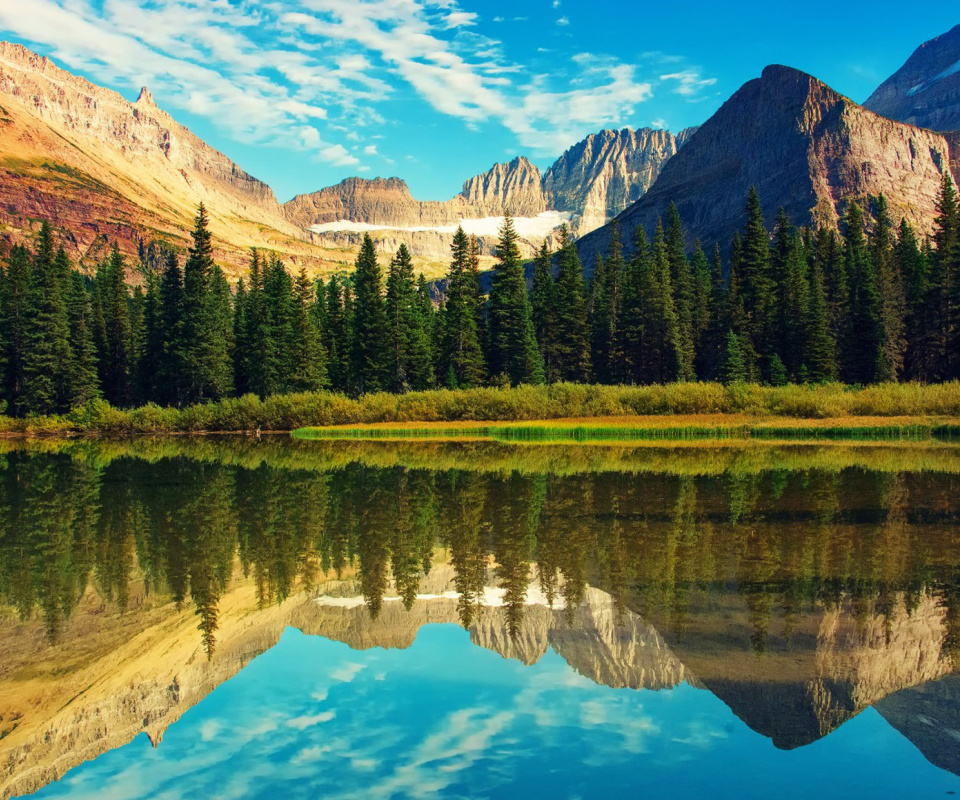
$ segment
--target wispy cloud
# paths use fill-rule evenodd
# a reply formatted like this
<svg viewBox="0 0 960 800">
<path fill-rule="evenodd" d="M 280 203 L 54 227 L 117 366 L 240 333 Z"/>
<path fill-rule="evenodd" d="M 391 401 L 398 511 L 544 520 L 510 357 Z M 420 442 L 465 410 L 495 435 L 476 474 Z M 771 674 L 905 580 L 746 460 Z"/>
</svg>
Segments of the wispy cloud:
<svg viewBox="0 0 960 800">
<path fill-rule="evenodd" d="M 67 67 L 102 83 L 135 89 L 146 83 L 162 106 L 203 116 L 242 143 L 268 143 L 310 153 L 316 160 L 338 167 L 361 167 L 361 161 L 343 143 L 369 138 L 370 129 L 388 122 L 385 116 L 398 95 L 412 93 L 437 112 L 459 120 L 474 130 L 493 123 L 512 131 L 521 147 L 536 155 L 557 154 L 586 133 L 599 127 L 627 124 L 658 82 L 637 65 L 611 58 L 588 57 L 542 71 L 506 56 L 504 43 L 482 33 L 484 18 L 451 0 L 278 0 L 261 3 L 244 0 L 30 0 L 28 14 L 17 3 L 0 3 L 0 28 L 50 53 Z M 674 92 L 691 98 L 714 82 L 693 69 L 661 75 L 659 82 L 675 82 Z M 570 18 L 560 15 L 555 24 L 568 27 Z M 365 149 L 361 156 L 380 155 Z"/>
</svg>

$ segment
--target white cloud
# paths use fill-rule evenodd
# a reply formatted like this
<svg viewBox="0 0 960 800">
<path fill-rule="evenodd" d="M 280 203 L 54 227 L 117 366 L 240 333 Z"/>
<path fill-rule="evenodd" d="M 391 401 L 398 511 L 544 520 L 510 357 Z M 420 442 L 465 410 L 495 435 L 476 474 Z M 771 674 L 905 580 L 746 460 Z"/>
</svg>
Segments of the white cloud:
<svg viewBox="0 0 960 800">
<path fill-rule="evenodd" d="M 653 120 L 652 120 L 650 124 L 652 128 L 663 130 L 669 129 L 669 126 L 666 120 L 662 118 L 658 118 Z"/>
<path fill-rule="evenodd" d="M 678 84 L 673 90 L 674 93 L 686 97 L 693 97 L 697 95 L 701 89 L 715 85 L 717 81 L 715 78 L 703 78 L 699 70 L 691 69 L 659 76 L 661 81 L 674 81 Z"/>
<path fill-rule="evenodd" d="M 287 726 L 302 731 L 321 723 L 327 722 L 335 718 L 335 711 L 327 711 L 312 715 L 304 715 L 292 718 L 286 721 Z"/>
<path fill-rule="evenodd" d="M 321 149 L 318 154 L 320 159 L 335 166 L 345 166 L 354 165 L 359 163 L 359 159 L 351 155 L 342 144 L 335 144 Z"/>
<path fill-rule="evenodd" d="M 557 19 L 556 24 L 559 26 L 565 27 L 570 25 L 570 21 L 568 17 L 563 16 Z"/>
<path fill-rule="evenodd" d="M 375 145 L 368 145 L 364 147 L 364 154 L 373 156 L 374 155 L 378 155 L 377 146 Z"/>
</svg>

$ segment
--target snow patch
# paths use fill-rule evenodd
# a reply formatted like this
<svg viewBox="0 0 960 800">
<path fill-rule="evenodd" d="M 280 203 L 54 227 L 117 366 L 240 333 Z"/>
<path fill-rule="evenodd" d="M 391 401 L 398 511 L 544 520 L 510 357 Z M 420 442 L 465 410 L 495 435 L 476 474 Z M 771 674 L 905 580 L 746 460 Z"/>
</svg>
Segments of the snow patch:
<svg viewBox="0 0 960 800">
<path fill-rule="evenodd" d="M 562 609 L 566 606 L 561 598 L 555 598 L 552 605 L 537 583 L 528 586 L 523 605 L 532 606 L 545 606 L 557 609 Z M 314 602 L 321 606 L 350 609 L 360 607 L 366 604 L 365 598 L 361 596 L 349 597 L 339 597 L 323 595 L 315 598 Z M 502 607 L 505 603 L 506 590 L 496 587 L 485 587 L 482 596 L 477 598 L 478 604 L 484 607 Z M 417 594 L 416 601 L 458 600 L 461 596 L 459 592 L 448 591 L 438 594 Z M 398 596 L 383 596 L 382 602 L 401 602 L 403 598 Z"/>
<path fill-rule="evenodd" d="M 338 232 L 360 233 L 387 230 L 411 232 L 433 232 L 447 234 L 454 234 L 459 224 L 468 235 L 485 236 L 497 236 L 505 217 L 489 217 L 476 219 L 461 218 L 457 224 L 445 226 L 421 227 L 412 227 L 380 225 L 344 220 L 310 226 L 309 230 L 317 233 Z M 523 238 L 544 238 L 555 229 L 572 218 L 570 213 L 556 211 L 546 211 L 535 217 L 513 217 L 515 231 Z"/>
<path fill-rule="evenodd" d="M 960 72 L 960 61 L 957 62 L 940 73 L 931 79 L 913 87 L 907 92 L 907 96 L 913 97 L 920 92 L 924 91 L 932 85 L 942 80 Z"/>
</svg>

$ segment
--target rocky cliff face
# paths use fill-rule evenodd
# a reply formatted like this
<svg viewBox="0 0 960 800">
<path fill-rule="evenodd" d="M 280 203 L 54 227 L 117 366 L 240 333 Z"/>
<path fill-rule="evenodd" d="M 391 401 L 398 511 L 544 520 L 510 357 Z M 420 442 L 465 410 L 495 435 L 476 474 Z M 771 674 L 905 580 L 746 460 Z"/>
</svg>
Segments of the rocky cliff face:
<svg viewBox="0 0 960 800">
<path fill-rule="evenodd" d="M 565 152 L 543 176 L 544 192 L 553 208 L 578 214 L 577 233 L 586 233 L 600 227 L 643 196 L 656 179 L 664 165 L 677 151 L 677 139 L 668 131 L 646 129 L 638 130 L 624 129 L 620 131 L 605 130 L 590 136 Z"/>
<path fill-rule="evenodd" d="M 135 103 L 64 70 L 20 45 L 0 43 L 0 239 L 17 242 L 31 237 L 38 219 L 48 219 L 70 236 L 71 256 L 87 266 L 97 258 L 109 241 L 118 241 L 125 252 L 133 256 L 142 240 L 160 240 L 180 248 L 186 244 L 198 202 L 205 201 L 211 213 L 211 228 L 221 250 L 216 254 L 221 261 L 239 268 L 247 261 L 249 246 L 272 247 L 299 264 L 318 267 L 332 256 L 308 244 L 304 233 L 286 220 L 272 190 L 190 132 L 157 106 L 145 88 Z"/>
<path fill-rule="evenodd" d="M 921 45 L 898 71 L 880 86 L 864 104 L 866 108 L 891 119 L 938 131 L 960 131 L 960 24 L 947 33 Z"/>
<path fill-rule="evenodd" d="M 564 153 L 543 175 L 527 158 L 519 157 L 508 163 L 496 164 L 488 171 L 466 181 L 460 194 L 445 203 L 413 200 L 405 183 L 398 178 L 363 180 L 355 177 L 311 194 L 299 195 L 283 205 L 288 220 L 303 228 L 345 220 L 400 229 L 457 225 L 461 219 L 479 219 L 509 215 L 530 218 L 551 210 L 569 213 L 572 229 L 580 236 L 601 226 L 643 195 L 656 179 L 664 165 L 696 129 L 685 129 L 677 139 L 669 131 L 624 129 L 619 131 L 606 130 L 593 134 Z M 330 241 L 329 230 L 320 234 L 323 241 Z M 450 236 L 446 235 L 443 242 L 448 248 Z M 530 243 L 532 249 L 540 245 L 538 241 Z"/>
<path fill-rule="evenodd" d="M 743 221 L 743 208 L 750 186 L 757 186 L 771 225 L 781 205 L 796 225 L 836 225 L 849 199 L 885 194 L 895 221 L 904 217 L 921 232 L 928 231 L 935 214 L 934 204 L 943 172 L 958 169 L 950 137 L 883 118 L 847 99 L 809 75 L 786 67 L 767 67 L 760 78 L 745 84 L 670 160 L 649 192 L 619 217 L 620 228 L 629 232 L 641 225 L 649 231 L 675 201 L 692 240 L 698 237 L 708 248 L 718 241 L 723 247 Z M 581 257 L 587 265 L 609 245 L 609 228 L 603 228 L 581 240 Z"/>
</svg>

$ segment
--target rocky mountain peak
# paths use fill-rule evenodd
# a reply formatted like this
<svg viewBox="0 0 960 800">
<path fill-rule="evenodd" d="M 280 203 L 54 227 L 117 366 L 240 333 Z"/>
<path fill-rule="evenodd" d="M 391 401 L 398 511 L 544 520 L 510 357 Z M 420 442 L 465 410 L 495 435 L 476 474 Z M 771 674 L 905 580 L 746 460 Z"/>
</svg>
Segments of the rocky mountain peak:
<svg viewBox="0 0 960 800">
<path fill-rule="evenodd" d="M 880 117 L 843 96 L 810 75 L 785 66 L 773 65 L 739 89 L 666 165 L 651 190 L 619 217 L 622 230 L 631 231 L 640 225 L 649 231 L 675 201 L 692 240 L 698 237 L 706 247 L 725 246 L 743 220 L 743 204 L 751 186 L 757 186 L 771 227 L 778 208 L 782 206 L 796 225 L 836 226 L 849 200 L 886 195 L 895 219 L 906 218 L 919 232 L 927 232 L 935 213 L 935 200 L 944 170 L 949 169 L 959 143 L 939 134 Z M 581 240 L 581 257 L 587 265 L 607 246 L 610 231 L 603 229 Z"/>
<path fill-rule="evenodd" d="M 506 213 L 523 217 L 535 216 L 548 209 L 543 192 L 541 172 L 525 156 L 519 156 L 507 163 L 498 163 L 486 172 L 469 179 L 464 183 L 461 195 L 468 204 L 475 207 L 480 216 L 500 216 Z"/>
<path fill-rule="evenodd" d="M 897 72 L 882 84 L 863 105 L 867 108 L 888 118 L 938 131 L 960 131 L 960 24 L 948 32 L 921 45 Z"/>
<path fill-rule="evenodd" d="M 142 86 L 140 93 L 136 101 L 137 106 L 141 105 L 156 106 L 155 102 L 152 95 L 146 86 Z"/>
</svg>

